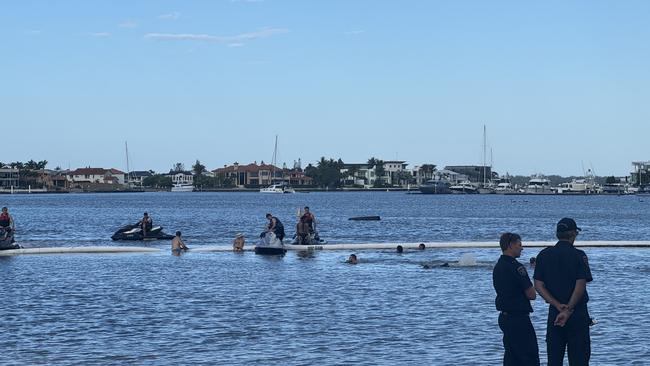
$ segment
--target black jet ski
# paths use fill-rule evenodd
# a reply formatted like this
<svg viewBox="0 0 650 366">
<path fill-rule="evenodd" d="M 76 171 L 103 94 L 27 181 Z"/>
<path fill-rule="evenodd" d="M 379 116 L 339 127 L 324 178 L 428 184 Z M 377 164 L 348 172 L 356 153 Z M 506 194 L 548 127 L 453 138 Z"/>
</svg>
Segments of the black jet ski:
<svg viewBox="0 0 650 366">
<path fill-rule="evenodd" d="M 145 237 L 143 234 L 141 226 L 137 223 L 132 225 L 127 225 L 121 228 L 114 233 L 111 237 L 112 240 L 129 240 L 133 241 L 152 240 L 170 240 L 175 237 L 162 231 L 163 227 L 159 226 L 155 226 L 148 230 Z"/>
<path fill-rule="evenodd" d="M 284 246 L 282 242 L 273 232 L 267 232 L 262 234 L 260 238 L 260 242 L 254 247 L 255 254 L 264 255 L 285 255 L 287 251 Z"/>
<path fill-rule="evenodd" d="M 309 234 L 305 234 L 301 235 L 297 233 L 294 235 L 292 243 L 294 245 L 314 245 L 327 244 L 327 241 L 319 237 L 318 231 L 310 231 Z"/>
<path fill-rule="evenodd" d="M 13 233 L 10 229 L 9 232 L 8 232 L 3 229 L 0 229 L 0 250 L 21 249 L 20 245 L 16 244 L 15 241 Z"/>
</svg>

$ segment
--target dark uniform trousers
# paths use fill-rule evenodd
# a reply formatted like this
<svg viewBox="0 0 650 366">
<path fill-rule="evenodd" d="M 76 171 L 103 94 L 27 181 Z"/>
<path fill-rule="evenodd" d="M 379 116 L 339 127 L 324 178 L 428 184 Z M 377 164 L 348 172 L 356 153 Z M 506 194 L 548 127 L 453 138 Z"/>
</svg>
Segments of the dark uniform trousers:
<svg viewBox="0 0 650 366">
<path fill-rule="evenodd" d="M 503 366 L 526 366 L 531 365 L 536 366 L 540 365 L 538 347 L 536 335 L 528 313 L 516 314 L 501 312 L 498 320 L 499 326 L 503 333 L 503 343 L 505 351 L 503 362 Z"/>
<path fill-rule="evenodd" d="M 589 328 L 590 318 L 586 306 L 582 308 L 576 308 L 564 327 L 554 326 L 553 324 L 558 312 L 553 308 L 549 313 L 546 338 L 547 345 L 548 363 L 549 366 L 562 366 L 565 354 L 565 351 L 568 347 L 568 357 L 570 366 L 585 366 L 589 365 L 591 350 Z"/>
</svg>

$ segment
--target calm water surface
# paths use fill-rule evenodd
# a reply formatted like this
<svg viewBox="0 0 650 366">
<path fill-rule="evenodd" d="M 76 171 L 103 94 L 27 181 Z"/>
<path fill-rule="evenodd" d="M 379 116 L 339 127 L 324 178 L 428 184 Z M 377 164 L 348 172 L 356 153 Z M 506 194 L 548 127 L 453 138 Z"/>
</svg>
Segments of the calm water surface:
<svg viewBox="0 0 650 366">
<path fill-rule="evenodd" d="M 361 263 L 354 267 L 343 263 L 349 252 L 288 253 L 284 258 L 267 258 L 248 253 L 189 253 L 178 258 L 165 254 L 71 255 L 0 257 L 1 297 L 5 311 L 0 323 L 4 338 L 0 364 L 146 364 L 165 365 L 188 364 L 260 365 L 359 364 L 498 365 L 502 355 L 491 277 L 492 266 L 501 253 L 496 249 L 434 249 L 396 254 L 391 251 L 359 251 Z M 132 245 L 112 242 L 108 238 L 117 227 L 138 218 L 145 210 L 170 231 L 183 230 L 190 246 L 229 243 L 235 232 L 242 231 L 251 239 L 262 229 L 264 212 L 274 212 L 291 227 L 298 207 L 309 205 L 316 213 L 322 235 L 331 242 L 365 242 L 495 240 L 501 231 L 512 230 L 522 233 L 525 240 L 552 240 L 553 224 L 563 216 L 574 216 L 584 231 L 581 240 L 649 240 L 649 201 L 634 197 L 424 196 L 395 193 L 315 193 L 278 196 L 249 193 L 181 194 L 140 194 L 0 196 L 0 205 L 9 205 L 18 225 L 20 242 L 27 246 Z M 650 357 L 650 341 L 645 320 L 650 310 L 648 249 L 587 249 L 595 281 L 589 285 L 591 314 L 600 321 L 592 330 L 593 365 L 646 365 Z M 546 306 L 540 298 L 534 302 L 533 322 L 537 330 L 542 360 L 546 359 L 544 342 Z M 424 269 L 421 264 L 454 262 L 467 253 L 477 258 L 476 266 Z M 381 222 L 351 222 L 346 219 L 351 216 L 381 214 Z M 522 260 L 537 254 L 539 249 L 525 249 Z"/>
</svg>

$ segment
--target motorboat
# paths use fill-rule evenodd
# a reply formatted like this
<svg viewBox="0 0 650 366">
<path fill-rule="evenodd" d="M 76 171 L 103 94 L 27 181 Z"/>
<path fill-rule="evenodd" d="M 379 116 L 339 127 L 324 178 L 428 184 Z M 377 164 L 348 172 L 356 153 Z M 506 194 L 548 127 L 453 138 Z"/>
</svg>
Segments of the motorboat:
<svg viewBox="0 0 650 366">
<path fill-rule="evenodd" d="M 295 193 L 295 190 L 289 186 L 283 183 L 281 184 L 275 184 L 271 185 L 268 187 L 262 188 L 260 189 L 260 193 L 277 193 L 281 194 L 288 193 Z"/>
<path fill-rule="evenodd" d="M 556 191 L 560 194 L 595 194 L 600 192 L 600 187 L 590 182 L 585 179 L 574 179 L 570 182 L 561 183 Z"/>
<path fill-rule="evenodd" d="M 264 255 L 285 255 L 287 251 L 282 242 L 273 232 L 265 232 L 260 238 L 259 242 L 254 248 L 255 254 Z"/>
<path fill-rule="evenodd" d="M 21 246 L 15 243 L 14 235 L 13 234 L 13 230 L 8 232 L 3 229 L 0 229 L 0 250 L 20 249 L 22 247 Z"/>
<path fill-rule="evenodd" d="M 418 188 L 422 194 L 448 194 L 452 193 L 450 189 L 450 184 L 448 181 L 440 180 L 429 180 L 422 184 Z"/>
<path fill-rule="evenodd" d="M 515 189 L 510 182 L 502 182 L 496 185 L 495 192 L 497 194 L 514 194 L 518 193 Z"/>
<path fill-rule="evenodd" d="M 138 223 L 131 225 L 127 225 L 117 230 L 110 238 L 115 241 L 120 240 L 136 241 L 151 240 L 170 240 L 175 237 L 162 231 L 163 227 L 161 226 L 155 226 L 147 231 L 146 235 L 143 235 L 142 228 Z"/>
<path fill-rule="evenodd" d="M 191 184 L 183 183 L 176 183 L 178 184 L 174 184 L 171 189 L 171 192 L 192 192 L 194 188 L 195 187 Z"/>
<path fill-rule="evenodd" d="M 556 192 L 550 185 L 550 180 L 546 179 L 543 175 L 533 175 L 529 181 L 527 186 L 524 189 L 524 193 L 529 194 L 552 194 Z"/>
<path fill-rule="evenodd" d="M 452 192 L 452 193 L 459 194 L 476 194 L 478 193 L 478 189 L 475 185 L 468 181 L 464 181 L 459 183 L 458 183 L 449 187 Z"/>
</svg>

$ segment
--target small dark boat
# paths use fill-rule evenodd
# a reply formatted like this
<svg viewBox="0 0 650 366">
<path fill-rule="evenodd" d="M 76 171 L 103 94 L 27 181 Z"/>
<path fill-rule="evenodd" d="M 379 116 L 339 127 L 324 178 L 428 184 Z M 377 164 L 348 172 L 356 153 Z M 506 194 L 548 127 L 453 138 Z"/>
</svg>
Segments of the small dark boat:
<svg viewBox="0 0 650 366">
<path fill-rule="evenodd" d="M 5 232 L 5 230 L 0 229 L 0 250 L 21 249 L 20 245 L 16 244 L 14 238 L 12 231 L 8 233 Z"/>
<path fill-rule="evenodd" d="M 119 240 L 140 241 L 145 240 L 170 240 L 175 237 L 162 231 L 163 227 L 159 226 L 152 227 L 151 229 L 147 231 L 146 236 L 142 234 L 142 229 L 139 224 L 134 224 L 132 225 L 127 225 L 121 228 L 112 235 L 111 238 L 113 241 Z"/>
<path fill-rule="evenodd" d="M 357 217 L 353 217 L 349 218 L 349 220 L 358 221 L 378 221 L 380 220 L 380 216 L 361 216 Z"/>
</svg>

